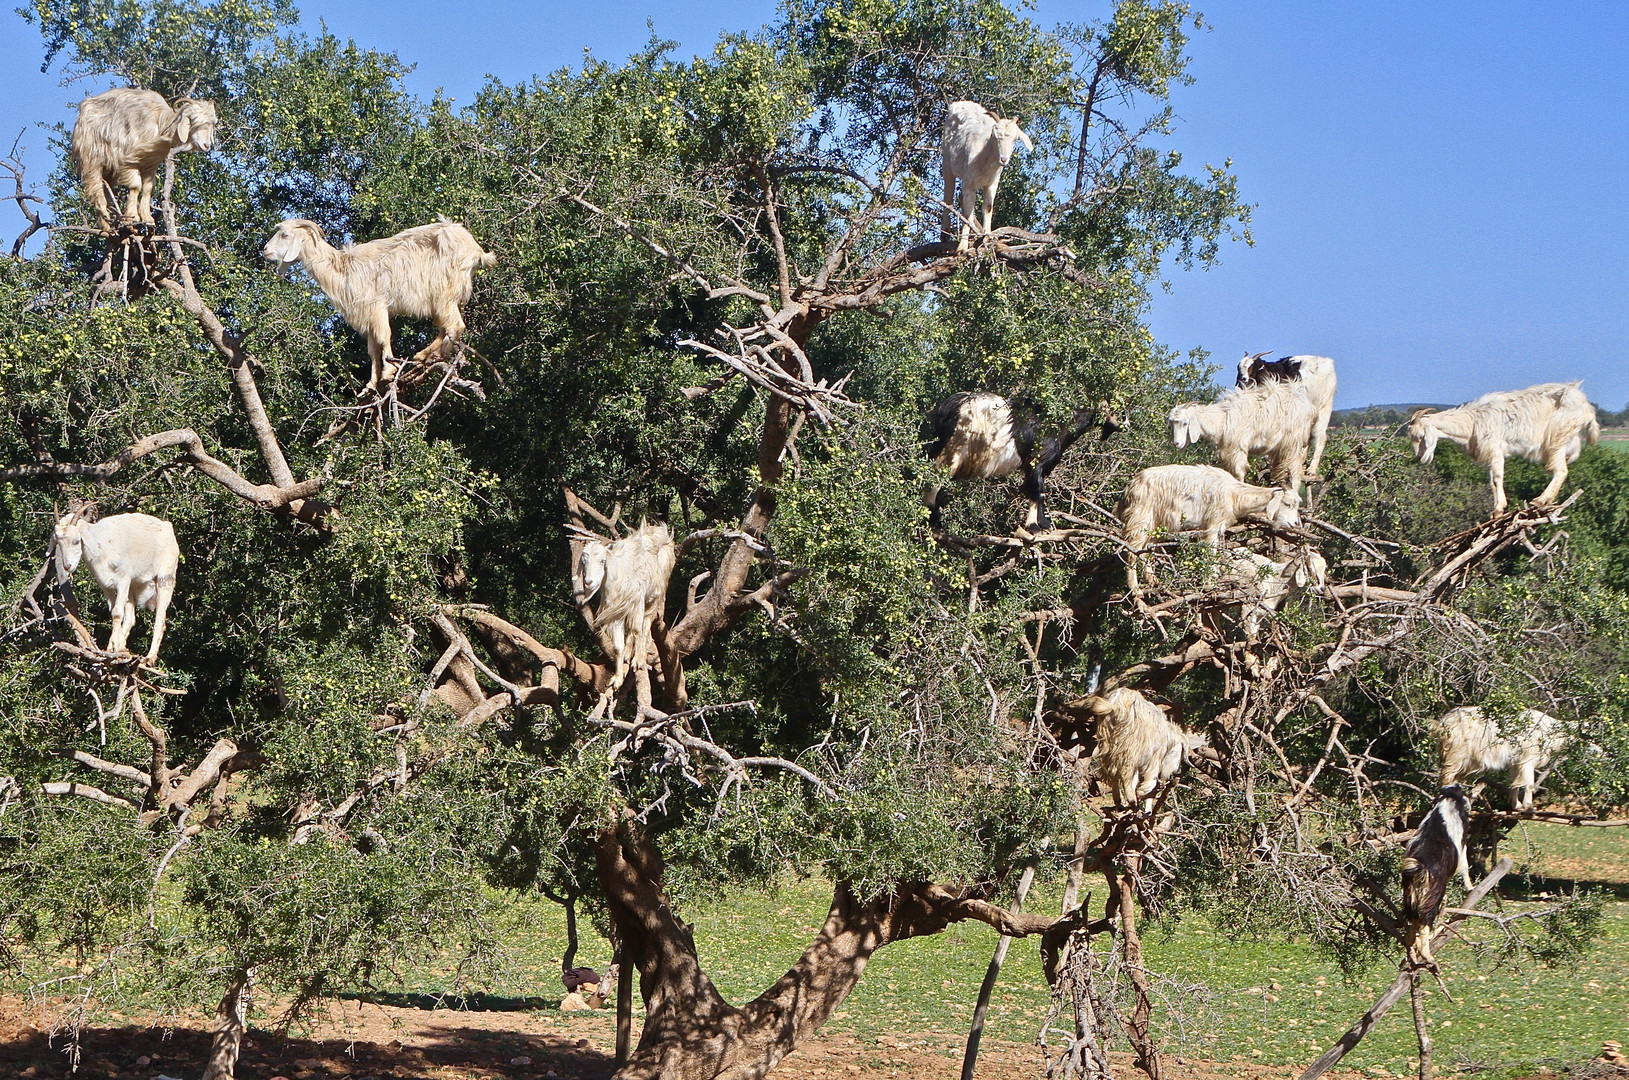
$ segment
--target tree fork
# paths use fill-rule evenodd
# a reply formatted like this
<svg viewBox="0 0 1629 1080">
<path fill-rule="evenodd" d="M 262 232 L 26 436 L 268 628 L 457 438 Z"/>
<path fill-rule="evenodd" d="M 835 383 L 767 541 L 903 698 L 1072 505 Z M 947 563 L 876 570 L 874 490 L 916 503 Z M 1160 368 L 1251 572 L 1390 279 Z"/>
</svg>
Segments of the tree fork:
<svg viewBox="0 0 1629 1080">
<path fill-rule="evenodd" d="M 660 854 L 627 813 L 603 828 L 596 844 L 596 861 L 624 960 L 620 978 L 630 978 L 637 969 L 647 1017 L 638 1042 L 617 1074 L 621 1080 L 700 1080 L 763 1076 L 829 1018 L 854 988 L 875 950 L 893 941 L 941 932 L 952 923 L 974 918 L 1012 936 L 1042 935 L 1049 956 L 1081 921 L 1010 912 L 975 895 L 932 883 L 900 883 L 892 890 L 862 901 L 846 881 L 836 883 L 827 921 L 796 963 L 762 994 L 738 1008 L 727 1003 L 701 969 L 689 927 L 678 919 L 663 889 Z"/>
</svg>

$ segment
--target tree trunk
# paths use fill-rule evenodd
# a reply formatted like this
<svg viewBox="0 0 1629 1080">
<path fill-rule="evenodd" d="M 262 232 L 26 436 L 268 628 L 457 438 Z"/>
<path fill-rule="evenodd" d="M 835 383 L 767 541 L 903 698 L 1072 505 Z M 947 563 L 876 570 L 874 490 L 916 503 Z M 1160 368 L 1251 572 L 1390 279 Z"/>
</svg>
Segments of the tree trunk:
<svg viewBox="0 0 1629 1080">
<path fill-rule="evenodd" d="M 254 967 L 241 970 L 221 1000 L 211 1027 L 214 1036 L 202 1080 L 232 1080 L 246 1030 L 254 979 Z"/>
<path fill-rule="evenodd" d="M 1111 871 L 1114 879 L 1110 886 L 1118 889 L 1118 912 L 1120 923 L 1122 958 L 1135 992 L 1135 1005 L 1130 1016 L 1125 1021 L 1126 1032 L 1135 1052 L 1137 1065 L 1153 1080 L 1163 1080 L 1163 1069 L 1157 1046 L 1150 1032 L 1152 1005 L 1135 917 L 1136 898 L 1132 875 L 1140 857 L 1127 855 L 1128 868 L 1117 872 Z"/>
<path fill-rule="evenodd" d="M 619 1080 L 758 1080 L 823 1024 L 853 990 L 876 948 L 893 941 L 940 932 L 952 922 L 974 917 L 1017 935 L 1042 934 L 1061 920 L 1031 915 L 1012 915 L 999 908 L 930 883 L 899 883 L 892 891 L 864 901 L 844 881 L 836 884 L 827 921 L 799 960 L 765 992 L 738 1008 L 727 1002 L 700 968 L 690 928 L 676 917 L 662 887 L 661 857 L 632 821 L 622 821 L 602 831 L 596 851 L 599 874 L 622 947 L 624 980 L 637 972 L 647 1015 L 638 1042 L 616 1075 Z"/>
</svg>

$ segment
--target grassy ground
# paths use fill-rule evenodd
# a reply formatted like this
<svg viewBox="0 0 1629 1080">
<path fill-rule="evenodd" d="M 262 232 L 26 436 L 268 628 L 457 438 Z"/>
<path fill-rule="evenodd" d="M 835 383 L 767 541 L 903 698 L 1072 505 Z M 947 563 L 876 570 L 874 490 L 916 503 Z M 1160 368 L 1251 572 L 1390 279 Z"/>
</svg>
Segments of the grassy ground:
<svg viewBox="0 0 1629 1080">
<path fill-rule="evenodd" d="M 1167 1030 L 1170 1049 L 1190 1057 L 1268 1065 L 1305 1065 L 1331 1043 L 1391 983 L 1396 962 L 1379 963 L 1348 983 L 1337 966 L 1304 944 L 1243 939 L 1200 918 L 1185 918 L 1169 933 L 1152 932 L 1145 943 L 1151 967 L 1181 984 L 1204 984 L 1208 997 L 1184 1000 L 1185 1030 Z M 1584 960 L 1557 968 L 1528 963 L 1513 969 L 1458 943 L 1439 953 L 1452 1003 L 1433 987 L 1429 1003 L 1437 1063 L 1443 1068 L 1517 1070 L 1581 1062 L 1598 1054 L 1603 1040 L 1629 1036 L 1629 901 L 1607 903 L 1601 941 Z M 987 927 L 957 927 L 938 937 L 897 943 L 879 952 L 854 995 L 828 1026 L 868 1044 L 893 1045 L 899 1038 L 925 1048 L 959 1048 L 996 937 Z M 739 1002 L 761 990 L 792 963 L 824 918 L 829 891 L 810 881 L 692 913 L 702 962 L 727 997 Z M 1629 896 L 1629 837 L 1621 830 L 1591 830 L 1539 824 L 1513 836 L 1515 858 L 1528 869 L 1530 903 L 1542 903 L 1542 891 L 1592 884 Z M 1008 959 L 992 1006 L 987 1038 L 1032 1043 L 1049 1006 L 1035 946 L 1019 942 Z M 516 908 L 525 932 L 518 939 L 517 992 L 555 993 L 562 934 L 558 911 L 545 903 Z M 1347 1063 L 1377 1076 L 1409 1071 L 1416 1043 L 1406 1000 L 1347 1058 Z M 600 964 L 609 959 L 609 945 L 593 937 L 579 961 Z M 1492 937 L 1485 923 L 1472 922 L 1468 930 L 1484 942 Z M 1506 913 L 1529 905 L 1506 899 Z M 1041 896 L 1037 910 L 1057 899 Z"/>
<path fill-rule="evenodd" d="M 1584 959 L 1559 967 L 1502 965 L 1459 942 L 1438 951 L 1452 1003 L 1433 986 L 1429 1003 L 1439 1073 L 1483 1071 L 1491 1080 L 1580 1064 L 1595 1056 L 1606 1039 L 1629 1040 L 1629 832 L 1541 825 L 1513 834 L 1507 847 L 1527 876 L 1506 879 L 1504 914 L 1544 902 L 1544 893 L 1588 886 L 1607 893 L 1602 939 Z M 406 972 L 398 991 L 369 997 L 384 1010 L 349 999 L 322 1044 L 261 1037 L 246 1076 L 288 1075 L 315 1080 L 322 1069 L 296 1067 L 301 1059 L 377 1043 L 363 1058 L 398 1053 L 391 1070 L 349 1058 L 354 1075 L 459 1077 L 540 1076 L 605 1080 L 613 1018 L 557 1012 L 564 918 L 554 904 L 522 900 L 507 905 L 512 963 L 499 983 L 466 1003 L 473 1012 L 425 1012 L 457 985 L 453 971 L 430 967 Z M 1350 981 L 1306 943 L 1254 940 L 1191 916 L 1144 938 L 1150 966 L 1176 984 L 1203 985 L 1203 995 L 1180 997 L 1182 1024 L 1166 1023 L 1167 1049 L 1188 1063 L 1172 1070 L 1184 1079 L 1242 1075 L 1254 1080 L 1294 1073 L 1327 1047 L 1391 983 L 1396 963 L 1378 963 Z M 917 1080 L 953 1073 L 995 937 L 988 928 L 974 924 L 879 951 L 853 996 L 788 1074 L 794 1080 L 825 1080 L 854 1073 Z M 690 912 L 703 965 L 727 997 L 739 1003 L 761 990 L 793 962 L 824 919 L 829 890 L 819 882 L 802 882 Z M 1018 942 L 1003 970 L 987 1026 L 991 1077 L 1022 1078 L 1040 1065 L 1032 1046 L 1049 1005 L 1035 944 Z M 175 1043 L 158 1043 L 137 1016 L 129 1028 L 102 1031 L 95 1065 L 80 1075 L 119 1075 L 110 1064 L 123 1052 L 128 1080 L 201 1057 L 206 1039 L 202 1012 Z M 1406 1000 L 1342 1064 L 1371 1076 L 1409 1073 L 1416 1043 Z M 7 1054 L 7 1043 L 29 1031 L 20 1011 L 8 1035 L 6 1002 L 0 1002 L 0 1077 L 44 1077 L 57 1072 L 19 1072 L 23 1064 L 60 1057 L 39 1049 Z M 611 950 L 585 924 L 579 962 L 604 968 Z M 137 1053 L 165 1055 L 142 1070 L 133 1067 Z M 1040 893 L 1032 907 L 1056 910 L 1057 896 Z M 435 1032 L 410 1034 L 404 1024 L 439 1024 Z M 1484 941 L 1490 936 L 1486 922 L 1465 925 Z M 528 1053 L 536 1066 L 509 1067 Z M 348 1075 L 331 1063 L 329 1075 Z"/>
</svg>

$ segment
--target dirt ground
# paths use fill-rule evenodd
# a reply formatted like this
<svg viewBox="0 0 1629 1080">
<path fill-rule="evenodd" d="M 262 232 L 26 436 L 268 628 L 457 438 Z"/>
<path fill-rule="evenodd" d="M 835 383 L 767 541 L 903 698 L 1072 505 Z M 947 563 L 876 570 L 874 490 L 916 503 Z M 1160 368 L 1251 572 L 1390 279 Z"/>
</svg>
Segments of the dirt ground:
<svg viewBox="0 0 1629 1080">
<path fill-rule="evenodd" d="M 238 1071 L 239 1080 L 360 1080 L 394 1078 L 445 1080 L 608 1080 L 613 1071 L 614 1018 L 606 1013 L 563 1015 L 551 1009 L 460 1010 L 347 1002 L 331 1005 L 326 1019 L 304 1035 L 251 1031 Z M 817 1037 L 793 1054 L 772 1074 L 778 1080 L 942 1080 L 959 1074 L 963 1033 L 925 1032 L 870 1040 L 843 1033 Z M 201 1025 L 169 1029 L 134 1024 L 85 1030 L 78 1076 L 125 1080 L 194 1079 L 200 1075 L 210 1038 Z M 61 1038 L 52 1043 L 37 1025 L 41 1019 L 16 998 L 0 998 L 0 1080 L 40 1080 L 70 1076 Z M 1040 1075 L 1040 1055 L 1034 1046 L 986 1040 L 977 1069 L 981 1080 L 1033 1080 Z M 1169 1080 L 1260 1079 L 1294 1074 L 1292 1070 L 1242 1063 L 1214 1063 L 1167 1057 Z M 1356 1080 L 1360 1073 L 1333 1073 L 1334 1080 Z M 1123 1059 L 1121 1075 L 1139 1075 Z"/>
</svg>

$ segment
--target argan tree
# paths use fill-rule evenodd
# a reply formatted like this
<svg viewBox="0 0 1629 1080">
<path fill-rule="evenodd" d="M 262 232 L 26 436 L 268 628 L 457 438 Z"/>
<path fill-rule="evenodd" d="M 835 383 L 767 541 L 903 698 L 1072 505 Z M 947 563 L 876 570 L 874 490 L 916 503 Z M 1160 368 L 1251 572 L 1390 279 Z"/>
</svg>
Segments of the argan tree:
<svg viewBox="0 0 1629 1080">
<path fill-rule="evenodd" d="M 1394 443 L 1337 442 L 1304 532 L 1256 544 L 1319 544 L 1342 570 L 1334 587 L 1247 641 L 1226 611 L 1238 598 L 1191 546 L 1162 546 L 1164 592 L 1124 597 L 1122 547 L 1108 509 L 1133 470 L 1158 461 L 1168 402 L 1205 392 L 1206 366 L 1158 347 L 1141 321 L 1162 273 L 1213 260 L 1248 220 L 1226 166 L 1194 175 L 1159 145 L 1195 18 L 1183 4 L 1124 0 L 1094 25 L 1046 31 L 998 3 L 787 3 L 774 23 L 681 63 L 669 44 L 512 86 L 492 81 L 465 111 L 405 94 L 398 60 L 331 39 L 292 36 L 286 6 L 163 2 L 109 7 L 38 3 L 48 63 L 214 98 L 228 136 L 214 155 L 177 158 L 166 181 L 163 236 L 91 235 L 66 170 L 52 173 L 46 252 L 0 266 L 6 320 L 0 330 L 0 573 L 15 604 L 0 659 L 0 937 L 26 982 L 74 999 L 73 1025 L 147 968 L 178 1010 L 218 1000 L 212 1077 L 230 1075 L 258 985 L 295 1004 L 375 981 L 416 949 L 462 948 L 474 978 L 490 954 L 482 882 L 582 899 L 601 915 L 645 1001 L 644 1032 L 621 1052 L 626 1077 L 761 1076 L 832 1015 L 878 948 L 971 918 L 1040 941 L 1051 973 L 1076 995 L 1067 1056 L 1082 1073 L 1120 1025 L 1149 1075 L 1160 1075 L 1157 1022 L 1139 954 L 1137 918 L 1249 899 L 1349 950 L 1387 933 L 1386 876 L 1430 768 L 1418 749 L 1433 676 L 1447 698 L 1514 690 L 1533 662 L 1532 620 L 1564 611 L 1581 659 L 1553 658 L 1544 681 L 1613 759 L 1621 700 L 1588 688 L 1619 670 L 1619 646 L 1578 603 L 1623 604 L 1566 561 L 1549 509 L 1480 523 L 1445 498 L 1428 521 L 1414 494 L 1470 485 L 1405 467 Z M 382 237 L 439 215 L 465 222 L 500 262 L 477 277 L 466 350 L 407 370 L 383 401 L 359 396 L 364 347 L 302 279 L 278 277 L 258 251 L 283 216 L 312 217 L 336 240 Z M 1014 485 L 957 486 L 941 533 L 929 530 L 921 490 L 945 479 L 920 451 L 919 418 L 946 394 L 972 388 L 1025 397 L 1055 425 L 1090 407 L 1125 430 L 1079 443 L 1055 478 L 1059 530 L 1024 535 Z M 93 607 L 52 586 L 47 541 L 54 516 L 81 499 L 174 521 L 186 559 L 159 671 L 101 652 Z M 726 1002 L 702 969 L 682 913 L 696 895 L 755 887 L 788 873 L 832 882 L 831 914 L 796 964 L 749 1003 Z M 1210 759 L 1151 815 L 1090 811 L 1084 695 L 1102 684 L 1143 686 L 1213 733 Z M 668 523 L 680 552 L 647 674 L 611 695 L 609 654 L 574 578 L 581 545 L 641 519 Z M 1021 122 L 1037 146 L 1005 171 L 993 230 L 963 252 L 940 238 L 936 141 L 947 104 L 965 97 Z M 1007 903 L 1026 870 L 1070 879 L 1067 911 L 1030 915 Z M 1127 1008 L 1099 995 L 1091 971 L 1110 963 L 1134 973 Z M 1074 903 L 1084 874 L 1105 875 L 1111 906 L 1093 913 Z M 47 988 L 37 957 L 69 952 L 75 971 Z M 396 328 L 404 357 L 428 327 Z"/>
</svg>

